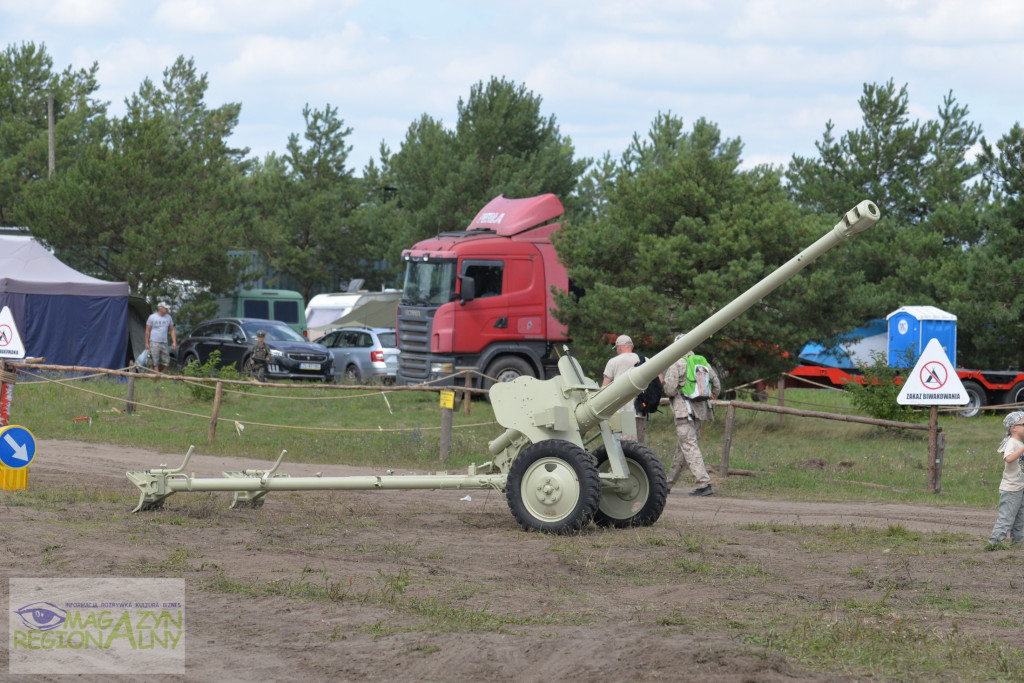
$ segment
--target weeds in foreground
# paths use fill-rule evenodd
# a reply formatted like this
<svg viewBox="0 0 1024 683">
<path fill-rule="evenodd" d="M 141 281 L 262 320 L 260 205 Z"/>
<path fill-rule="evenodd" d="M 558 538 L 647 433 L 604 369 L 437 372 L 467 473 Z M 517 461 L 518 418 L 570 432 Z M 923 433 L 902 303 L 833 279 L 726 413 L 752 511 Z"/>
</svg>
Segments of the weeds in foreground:
<svg viewBox="0 0 1024 683">
<path fill-rule="evenodd" d="M 747 635 L 744 642 L 782 654 L 804 666 L 830 673 L 897 679 L 958 679 L 963 676 L 972 680 L 1021 680 L 1024 676 L 1024 651 L 1009 644 L 976 637 L 962 632 L 956 623 L 927 625 L 893 614 L 880 618 L 864 618 L 860 613 L 836 618 L 805 617 L 796 624 L 769 621 L 761 625 L 762 632 Z"/>
</svg>

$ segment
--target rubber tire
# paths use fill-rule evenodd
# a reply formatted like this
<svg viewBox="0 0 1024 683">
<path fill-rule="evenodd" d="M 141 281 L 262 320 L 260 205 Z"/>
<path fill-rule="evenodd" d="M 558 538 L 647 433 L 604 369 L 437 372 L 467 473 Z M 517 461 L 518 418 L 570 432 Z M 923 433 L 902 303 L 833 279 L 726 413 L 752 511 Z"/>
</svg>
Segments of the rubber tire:
<svg viewBox="0 0 1024 683">
<path fill-rule="evenodd" d="M 598 526 L 620 528 L 651 526 L 660 518 L 667 502 L 668 489 L 666 472 L 663 463 L 648 446 L 632 441 L 622 441 L 621 445 L 625 456 L 632 493 L 625 495 L 607 488 L 602 491 L 599 507 L 595 514 L 595 522 Z M 599 473 L 612 471 L 605 446 L 601 446 L 593 453 Z"/>
<path fill-rule="evenodd" d="M 345 368 L 344 375 L 344 381 L 348 384 L 357 384 L 361 383 L 361 376 L 357 366 L 350 364 Z"/>
<path fill-rule="evenodd" d="M 969 398 L 969 402 L 965 408 L 957 413 L 960 417 L 969 418 L 976 417 L 982 413 L 985 405 L 987 405 L 986 393 L 981 384 L 971 380 L 964 380 L 962 383 L 965 391 Z"/>
<path fill-rule="evenodd" d="M 592 521 L 600 501 L 601 482 L 593 458 L 582 448 L 568 441 L 551 439 L 533 444 L 522 451 L 511 463 L 506 484 L 506 498 L 513 516 L 524 530 L 564 535 L 577 533 Z"/>
<path fill-rule="evenodd" d="M 517 356 L 505 355 L 499 357 L 490 363 L 485 371 L 485 375 L 489 378 L 495 378 L 497 381 L 504 382 L 512 381 L 521 376 L 535 376 L 533 369 L 527 361 Z M 488 389 L 496 383 L 493 379 L 485 379 L 485 388 Z"/>
<path fill-rule="evenodd" d="M 183 369 L 190 363 L 194 361 L 198 362 L 199 360 L 198 356 L 195 352 L 190 352 L 185 355 L 182 358 L 179 362 L 179 368 Z"/>
<path fill-rule="evenodd" d="M 1005 393 L 1003 401 L 1004 404 L 1019 404 L 1024 403 L 1024 381 L 1018 383 Z M 1024 409 L 1024 405 L 1016 408 L 1011 408 L 1011 410 L 1019 410 Z"/>
</svg>

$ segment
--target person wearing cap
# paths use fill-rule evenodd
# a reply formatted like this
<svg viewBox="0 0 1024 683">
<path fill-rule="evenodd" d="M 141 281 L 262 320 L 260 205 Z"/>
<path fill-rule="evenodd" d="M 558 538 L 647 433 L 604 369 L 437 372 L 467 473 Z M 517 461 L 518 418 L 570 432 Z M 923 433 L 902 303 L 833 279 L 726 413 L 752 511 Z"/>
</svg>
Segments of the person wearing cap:
<svg viewBox="0 0 1024 683">
<path fill-rule="evenodd" d="M 250 363 L 252 364 L 254 373 L 258 379 L 262 380 L 265 373 L 266 365 L 269 361 L 271 355 L 269 346 L 265 343 L 266 331 L 260 328 L 256 333 L 256 340 L 250 354 Z"/>
<path fill-rule="evenodd" d="M 149 352 L 155 371 L 160 372 L 169 365 L 170 359 L 168 344 L 168 336 L 170 336 L 171 348 L 177 348 L 176 334 L 173 321 L 169 313 L 169 308 L 167 302 L 158 302 L 157 307 L 157 312 L 150 315 L 146 323 L 145 337 L 146 341 L 146 348 Z"/>
<path fill-rule="evenodd" d="M 1007 432 L 997 450 L 1002 456 L 1004 467 L 999 489 L 998 517 L 989 539 L 989 548 L 997 547 L 1009 536 L 1012 546 L 1018 546 L 1024 543 L 1024 474 L 1021 467 L 1021 458 L 1024 454 L 1024 411 L 1019 410 L 1008 413 L 1003 422 Z"/>
<path fill-rule="evenodd" d="M 627 372 L 639 362 L 639 356 L 633 352 L 633 343 L 630 337 L 624 334 L 618 336 L 615 341 L 615 349 L 616 355 L 607 362 L 603 372 L 602 386 L 606 386 L 619 377 Z M 616 437 L 627 440 L 638 440 L 637 420 L 633 400 L 619 409 L 623 432 Z"/>
<path fill-rule="evenodd" d="M 670 399 L 674 415 L 677 438 L 677 446 L 667 480 L 670 491 L 679 478 L 684 464 L 688 466 L 696 481 L 696 488 L 688 494 L 694 496 L 713 496 L 711 480 L 705 466 L 699 443 L 702 422 L 713 419 L 714 415 L 712 401 L 691 401 L 680 390 L 687 377 L 687 359 L 695 354 L 691 349 L 665 372 L 664 392 Z M 713 367 L 709 367 L 710 382 L 712 399 L 721 393 L 721 382 Z M 684 335 L 680 334 L 676 338 L 676 342 Z"/>
</svg>

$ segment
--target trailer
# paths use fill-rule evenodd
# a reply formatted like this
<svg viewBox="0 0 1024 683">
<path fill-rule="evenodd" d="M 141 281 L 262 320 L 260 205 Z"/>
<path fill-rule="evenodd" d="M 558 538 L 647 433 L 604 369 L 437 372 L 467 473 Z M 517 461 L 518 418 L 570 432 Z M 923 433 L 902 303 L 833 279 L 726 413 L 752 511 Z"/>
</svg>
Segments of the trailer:
<svg viewBox="0 0 1024 683">
<path fill-rule="evenodd" d="M 615 438 L 622 430 L 619 409 L 631 402 L 656 376 L 830 249 L 873 225 L 880 217 L 877 206 L 865 200 L 845 214 L 832 230 L 656 355 L 602 387 L 586 376 L 566 345 L 562 347 L 555 376 L 546 380 L 526 376 L 493 385 L 490 396 L 496 420 L 506 431 L 489 443 L 489 462 L 470 465 L 465 475 L 437 474 L 336 477 L 292 477 L 276 472 L 286 453 L 282 452 L 270 469 L 225 472 L 223 478 L 200 478 L 184 473 L 191 450 L 181 465 L 126 473 L 129 480 L 141 490 L 136 512 L 161 507 L 172 493 L 190 491 L 232 491 L 235 495 L 232 506 L 260 506 L 268 492 L 283 490 L 491 489 L 504 493 L 511 512 L 523 530 L 572 535 L 591 523 L 618 528 L 653 525 L 660 517 L 667 500 L 668 488 L 663 463 L 648 446 Z"/>
<path fill-rule="evenodd" d="M 1001 371 L 968 369 L 956 366 L 957 345 L 956 316 L 933 306 L 903 306 L 882 319 L 874 319 L 845 335 L 840 335 L 838 343 L 830 349 L 811 342 L 800 352 L 800 359 L 806 362 L 790 372 L 786 387 L 823 386 L 837 389 L 850 382 L 865 383 L 862 368 L 873 361 L 868 354 L 884 350 L 889 367 L 910 368 L 932 338 L 938 340 L 952 363 L 969 399 L 965 407 L 957 413 L 965 418 L 977 416 L 988 406 L 1020 406 L 1024 401 L 1024 372 L 1012 370 Z"/>
<path fill-rule="evenodd" d="M 1012 371 L 976 370 L 956 367 L 955 372 L 960 379 L 969 398 L 968 403 L 956 414 L 968 418 L 974 417 L 980 414 L 989 406 L 1011 407 L 1018 408 L 1024 407 L 1024 372 Z M 786 388 L 802 388 L 825 387 L 839 389 L 849 382 L 866 383 L 861 370 L 811 365 L 801 365 L 790 371 L 785 383 Z"/>
</svg>

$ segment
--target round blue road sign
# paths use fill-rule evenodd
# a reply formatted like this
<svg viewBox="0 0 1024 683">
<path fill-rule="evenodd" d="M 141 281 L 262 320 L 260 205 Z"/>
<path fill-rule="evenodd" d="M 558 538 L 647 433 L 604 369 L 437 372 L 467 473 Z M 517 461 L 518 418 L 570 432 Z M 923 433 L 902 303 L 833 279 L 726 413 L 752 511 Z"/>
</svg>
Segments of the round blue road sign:
<svg viewBox="0 0 1024 683">
<path fill-rule="evenodd" d="M 28 466 L 34 458 L 36 451 L 36 442 L 34 437 L 28 429 L 14 424 L 0 429 L 0 461 L 9 468 L 16 469 Z"/>
</svg>

